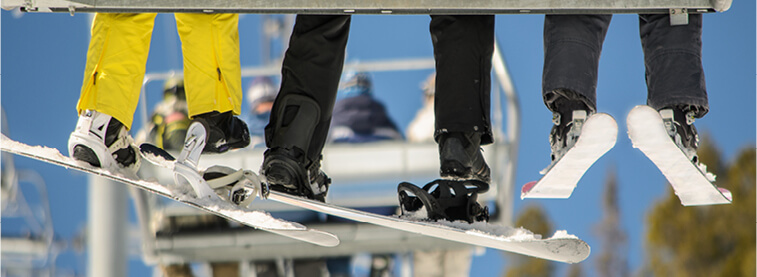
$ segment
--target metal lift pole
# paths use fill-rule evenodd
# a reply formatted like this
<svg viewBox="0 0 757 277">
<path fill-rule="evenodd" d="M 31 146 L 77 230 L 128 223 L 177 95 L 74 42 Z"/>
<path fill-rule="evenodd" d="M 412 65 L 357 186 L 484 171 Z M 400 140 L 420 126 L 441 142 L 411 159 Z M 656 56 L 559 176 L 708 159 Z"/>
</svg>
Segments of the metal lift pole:
<svg viewBox="0 0 757 277">
<path fill-rule="evenodd" d="M 126 186 L 97 176 L 89 176 L 87 244 L 88 251 L 88 263 L 87 276 L 94 277 L 102 276 L 119 277 L 127 277 L 127 231 L 128 227 L 127 220 L 127 201 L 128 191 Z"/>
<path fill-rule="evenodd" d="M 123 277 L 127 276 L 128 249 L 127 245 L 128 235 L 127 201 L 128 193 L 127 186 L 100 177 L 89 175 L 88 180 L 87 251 L 88 255 L 87 270 L 87 276 L 92 277 L 106 276 L 115 277 Z M 95 14 L 90 14 L 90 26 Z"/>
</svg>

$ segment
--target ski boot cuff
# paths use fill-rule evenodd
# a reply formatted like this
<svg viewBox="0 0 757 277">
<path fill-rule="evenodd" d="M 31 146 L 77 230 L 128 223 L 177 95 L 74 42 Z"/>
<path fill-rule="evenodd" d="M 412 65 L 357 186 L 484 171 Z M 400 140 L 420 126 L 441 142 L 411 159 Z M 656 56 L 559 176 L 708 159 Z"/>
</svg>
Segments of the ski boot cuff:
<svg viewBox="0 0 757 277">
<path fill-rule="evenodd" d="M 567 89 L 557 89 L 552 91 L 545 93 L 543 97 L 544 102 L 550 111 L 558 112 L 564 115 L 573 110 L 586 110 L 590 114 L 596 112 L 595 104 L 585 97 L 574 91 Z"/>
</svg>

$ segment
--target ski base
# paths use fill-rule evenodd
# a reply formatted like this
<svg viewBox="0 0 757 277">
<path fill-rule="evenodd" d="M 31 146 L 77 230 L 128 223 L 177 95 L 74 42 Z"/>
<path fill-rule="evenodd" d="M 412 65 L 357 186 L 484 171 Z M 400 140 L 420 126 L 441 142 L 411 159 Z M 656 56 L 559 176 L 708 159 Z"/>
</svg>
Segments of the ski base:
<svg viewBox="0 0 757 277">
<path fill-rule="evenodd" d="M 618 129 L 617 124 L 613 117 L 605 113 L 595 113 L 588 118 L 584 124 L 579 137 L 574 146 L 565 153 L 544 175 L 540 180 L 530 182 L 524 185 L 521 190 L 521 199 L 528 198 L 569 198 L 578 182 L 587 170 L 602 156 L 614 146 L 616 142 Z"/>
<path fill-rule="evenodd" d="M 642 151 L 660 170 L 669 182 L 684 206 L 710 205 L 717 204 L 729 204 L 732 200 L 732 193 L 724 188 L 719 188 L 711 182 L 715 178 L 710 174 L 710 179 L 705 169 L 693 163 L 673 141 L 667 132 L 661 116 L 657 110 L 645 105 L 640 105 L 632 109 L 627 118 L 628 134 L 634 147 Z"/>
</svg>

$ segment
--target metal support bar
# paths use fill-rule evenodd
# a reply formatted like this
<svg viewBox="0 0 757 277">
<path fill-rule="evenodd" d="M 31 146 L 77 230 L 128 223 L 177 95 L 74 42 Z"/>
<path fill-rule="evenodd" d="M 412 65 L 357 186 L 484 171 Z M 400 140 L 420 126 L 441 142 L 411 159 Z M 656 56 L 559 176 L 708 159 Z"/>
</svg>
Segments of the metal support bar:
<svg viewBox="0 0 757 277">
<path fill-rule="evenodd" d="M 207 262 L 250 261 L 269 260 L 277 258 L 294 259 L 298 258 L 331 257 L 345 256 L 360 252 L 387 253 L 408 252 L 418 250 L 462 249 L 473 248 L 469 245 L 387 228 L 370 224 L 349 222 L 351 223 L 307 224 L 310 227 L 332 233 L 340 237 L 341 242 L 339 247 L 323 247 L 294 241 L 288 238 L 249 228 L 227 229 L 223 231 L 199 232 L 180 232 L 167 235 L 158 235 L 155 245 L 159 256 L 169 258 L 171 262 L 191 262 L 200 261 Z"/>
<path fill-rule="evenodd" d="M 5 0 L 1 2 L 4 9 L 20 7 L 22 11 L 33 12 L 65 12 L 69 13 L 82 12 L 164 12 L 235 13 L 339 14 L 522 14 L 629 13 L 668 13 L 670 8 L 685 8 L 691 12 L 703 13 L 707 12 L 724 11 L 730 8 L 731 0 L 609 0 L 599 1 L 587 0 L 565 1 L 543 0 L 501 0 L 471 1 L 447 0 L 413 0 L 409 1 L 393 0 L 327 0 L 321 1 L 299 0 L 125 0 L 52 0 L 40 1 L 18 0 Z"/>
<path fill-rule="evenodd" d="M 669 13 L 670 15 L 670 23 L 672 26 L 681 25 L 687 25 L 688 23 L 688 18 L 689 14 L 686 8 L 671 8 Z"/>
<path fill-rule="evenodd" d="M 118 277 L 127 275 L 127 249 L 126 245 L 127 237 L 127 208 L 128 204 L 126 196 L 128 192 L 125 185 L 97 176 L 89 175 L 88 212 L 88 236 L 87 240 L 88 252 L 88 276 L 109 276 Z"/>
<path fill-rule="evenodd" d="M 514 200 L 512 191 L 514 186 L 516 168 L 520 135 L 520 105 L 515 87 L 508 71 L 504 56 L 501 50 L 499 42 L 495 38 L 495 43 L 492 64 L 492 71 L 501 87 L 503 96 L 505 97 L 507 106 L 504 112 L 507 112 L 506 137 L 504 139 L 508 144 L 505 155 L 504 166 L 500 167 L 501 173 L 498 175 L 501 176 L 499 192 L 496 199 L 498 207 L 501 211 L 498 213 L 499 217 L 495 221 L 508 225 L 512 225 L 513 205 Z"/>
</svg>

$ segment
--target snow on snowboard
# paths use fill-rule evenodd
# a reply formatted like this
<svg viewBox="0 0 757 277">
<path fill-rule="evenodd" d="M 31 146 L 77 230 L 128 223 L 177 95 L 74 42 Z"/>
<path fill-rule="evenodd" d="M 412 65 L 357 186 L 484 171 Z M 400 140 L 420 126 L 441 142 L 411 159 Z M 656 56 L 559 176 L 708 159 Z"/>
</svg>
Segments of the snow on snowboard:
<svg viewBox="0 0 757 277">
<path fill-rule="evenodd" d="M 334 205 L 270 190 L 264 189 L 265 193 L 239 193 L 250 197 L 261 196 L 266 199 L 359 222 L 368 223 L 447 240 L 497 249 L 545 259 L 569 263 L 577 263 L 587 258 L 590 252 L 590 246 L 575 236 L 569 234 L 565 231 L 557 231 L 552 237 L 544 239 L 523 228 L 514 228 L 480 222 L 472 224 L 460 221 L 455 222 L 441 221 L 432 222 L 427 220 L 395 216 L 386 216 Z M 177 161 L 171 154 L 155 146 L 148 144 L 141 144 L 140 149 L 146 159 L 152 163 L 167 168 L 172 168 L 171 164 Z M 263 178 L 248 170 L 239 170 L 231 174 L 242 178 L 234 177 L 228 179 L 241 181 L 250 190 L 260 190 L 261 185 L 255 182 L 263 182 Z M 249 203 L 249 199 L 240 199 L 239 201 Z"/>
<path fill-rule="evenodd" d="M 713 184 L 715 176 L 708 172 L 703 165 L 693 163 L 673 141 L 668 134 L 663 119 L 658 111 L 648 106 L 640 105 L 632 109 L 627 118 L 628 134 L 633 143 L 633 147 L 642 151 L 660 170 L 670 183 L 683 206 L 723 204 L 729 204 L 732 200 L 731 192 L 724 188 L 720 188 Z"/>
<path fill-rule="evenodd" d="M 590 248 L 587 243 L 563 230 L 557 231 L 552 237 L 544 239 L 523 228 L 515 228 L 480 222 L 471 224 L 461 221 L 450 222 L 442 220 L 434 222 L 395 216 L 386 216 L 334 205 L 277 192 L 272 190 L 268 199 L 360 222 L 369 223 L 391 228 L 447 240 L 497 249 L 544 259 L 568 263 L 574 263 L 581 262 L 589 256 Z"/>
<path fill-rule="evenodd" d="M 2 135 L 1 150 L 68 168 L 103 177 L 126 184 L 190 205 L 219 216 L 245 225 L 276 234 L 326 247 L 333 247 L 339 245 L 339 239 L 333 234 L 309 228 L 301 224 L 278 219 L 265 212 L 248 210 L 224 201 L 217 197 L 208 199 L 198 199 L 186 193 L 186 189 L 163 185 L 156 182 L 141 180 L 114 173 L 104 169 L 92 167 L 85 162 L 77 161 L 61 154 L 57 149 L 40 146 L 30 146 L 20 142 L 14 141 Z"/>
</svg>

